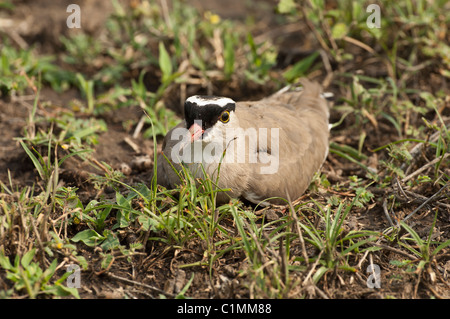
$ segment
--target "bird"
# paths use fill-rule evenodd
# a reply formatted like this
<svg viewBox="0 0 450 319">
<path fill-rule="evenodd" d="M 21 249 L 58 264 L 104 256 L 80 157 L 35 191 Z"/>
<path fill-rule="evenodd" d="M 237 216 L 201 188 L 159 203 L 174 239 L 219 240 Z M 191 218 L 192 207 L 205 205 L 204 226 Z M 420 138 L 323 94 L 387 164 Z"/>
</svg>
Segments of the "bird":
<svg viewBox="0 0 450 319">
<path fill-rule="evenodd" d="M 296 199 L 302 196 L 310 184 L 315 173 L 320 170 L 328 154 L 330 125 L 329 120 L 329 104 L 320 84 L 306 79 L 300 79 L 300 91 L 289 86 L 269 96 L 256 101 L 243 101 L 235 102 L 232 98 L 218 96 L 196 95 L 188 97 L 184 104 L 184 120 L 168 132 L 164 138 L 161 151 L 157 158 L 157 183 L 167 188 L 175 188 L 181 184 L 182 166 L 188 169 L 195 179 L 210 177 L 222 191 L 217 192 L 216 204 L 225 204 L 232 198 L 242 199 L 257 205 L 286 204 L 286 199 Z"/>
</svg>

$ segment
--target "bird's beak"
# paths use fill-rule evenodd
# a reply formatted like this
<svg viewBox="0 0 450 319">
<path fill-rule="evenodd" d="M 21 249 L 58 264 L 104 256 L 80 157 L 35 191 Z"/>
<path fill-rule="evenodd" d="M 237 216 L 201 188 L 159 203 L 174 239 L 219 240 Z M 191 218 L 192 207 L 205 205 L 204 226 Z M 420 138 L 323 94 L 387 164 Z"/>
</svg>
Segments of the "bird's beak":
<svg viewBox="0 0 450 319">
<path fill-rule="evenodd" d="M 204 131 L 200 125 L 196 123 L 194 123 L 189 129 L 189 130 L 191 137 L 191 143 L 197 140 L 201 137 L 204 132 Z"/>
</svg>

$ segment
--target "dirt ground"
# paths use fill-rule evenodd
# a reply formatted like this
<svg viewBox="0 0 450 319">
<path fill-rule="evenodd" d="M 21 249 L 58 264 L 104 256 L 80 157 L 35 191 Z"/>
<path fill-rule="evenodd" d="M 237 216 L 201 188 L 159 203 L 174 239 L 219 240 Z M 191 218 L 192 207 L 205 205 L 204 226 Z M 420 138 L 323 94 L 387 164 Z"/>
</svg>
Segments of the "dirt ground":
<svg viewBox="0 0 450 319">
<path fill-rule="evenodd" d="M 126 261 L 117 260 L 106 272 L 100 269 L 101 258 L 95 250 L 79 244 L 80 251 L 92 265 L 99 267 L 82 273 L 83 288 L 79 291 L 82 298 L 122 298 L 126 295 L 139 298 L 156 297 L 158 290 L 175 293 L 196 273 L 188 295 L 195 298 L 249 298 L 248 291 L 240 282 L 239 272 L 244 266 L 245 255 L 231 252 L 222 258 L 210 277 L 208 268 L 196 267 L 181 269 L 177 265 L 202 261 L 202 243 L 193 242 L 190 247 L 179 249 L 168 249 L 159 243 L 148 243 L 144 254 L 134 257 L 132 265 Z M 18 186 L 33 185 L 38 179 L 34 166 L 20 145 L 14 138 L 22 136 L 35 97 L 30 91 L 28 95 L 0 101 L 0 180 L 8 184 L 8 170 L 11 174 L 12 184 Z M 35 1 L 17 0 L 13 18 L 22 37 L 28 45 L 34 45 L 40 53 L 57 53 L 60 48 L 58 37 L 71 31 L 65 27 L 65 9 L 71 0 L 52 1 L 48 0 Z M 270 27 L 275 24 L 276 15 L 271 8 L 277 1 L 259 1 L 256 7 L 243 0 L 224 1 L 220 0 L 211 1 L 189 0 L 191 4 L 201 9 L 220 13 L 221 17 L 244 20 L 252 14 L 261 26 L 261 33 L 271 33 L 275 43 L 282 48 L 284 60 L 279 64 L 289 64 L 300 58 L 314 46 L 314 40 L 298 31 L 282 35 Z M 416 284 L 413 274 L 399 278 L 396 274 L 397 268 L 388 263 L 390 259 L 400 260 L 407 257 L 392 249 L 384 260 L 373 260 L 387 270 L 382 275 L 382 289 L 369 289 L 358 275 L 341 278 L 325 278 L 322 289 L 335 298 L 384 298 L 388 296 L 399 298 L 410 298 L 415 294 Z M 122 163 L 130 164 L 137 156 L 153 155 L 153 144 L 151 140 L 140 137 L 132 141 L 139 146 L 139 153 L 125 141 L 133 133 L 123 128 L 122 121 L 126 119 L 139 119 L 142 114 L 138 106 L 130 109 L 122 109 L 102 116 L 108 125 L 108 132 L 99 136 L 99 142 L 95 149 L 94 156 L 99 162 L 103 161 L 118 169 Z M 92 184 L 86 181 L 86 173 L 94 169 L 73 158 L 62 166 L 61 179 L 68 185 L 79 187 L 81 196 L 86 202 L 98 195 Z M 94 34 L 102 28 L 107 17 L 114 10 L 108 1 L 78 1 L 83 8 L 83 30 Z M 349 219 L 354 228 L 381 230 L 389 227 L 381 205 L 375 204 L 355 212 Z M 331 183 L 341 181 L 348 176 L 362 174 L 359 167 L 330 154 L 323 168 Z M 44 88 L 41 93 L 41 101 L 63 108 L 71 99 L 80 98 L 77 92 L 71 90 L 58 95 L 50 89 Z M 256 99 L 271 93 L 272 88 L 256 87 L 241 88 L 233 92 L 235 98 Z M 380 123 L 380 134 L 367 137 L 368 148 L 383 145 L 379 135 L 389 142 L 395 133 L 388 123 Z M 434 215 L 428 212 L 416 216 L 414 220 L 418 233 L 427 233 Z M 443 297 L 450 298 L 449 289 L 443 286 L 430 287 L 426 282 L 417 292 L 418 298 L 428 298 L 430 289 L 437 291 Z M 150 173 L 150 169 L 142 171 L 133 169 L 126 183 L 149 182 Z M 442 238 L 450 238 L 450 215 L 447 210 L 447 215 L 439 218 L 437 225 Z M 331 140 L 354 143 L 352 132 L 339 131 Z M 438 259 L 438 266 L 450 272 L 449 252 Z M 136 241 L 136 235 L 129 231 L 122 234 L 122 242 Z M 403 211 L 405 216 L 418 205 L 412 205 Z M 423 189 L 422 194 L 432 194 L 437 189 Z M 319 193 L 314 196 L 320 200 L 328 195 Z M 219 89 L 217 94 L 226 93 L 226 88 Z M 382 190 L 372 189 L 374 193 Z M 275 214 L 281 213 L 274 208 Z M 383 72 L 378 69 L 373 72 Z M 332 119 L 338 115 L 332 114 Z"/>
</svg>

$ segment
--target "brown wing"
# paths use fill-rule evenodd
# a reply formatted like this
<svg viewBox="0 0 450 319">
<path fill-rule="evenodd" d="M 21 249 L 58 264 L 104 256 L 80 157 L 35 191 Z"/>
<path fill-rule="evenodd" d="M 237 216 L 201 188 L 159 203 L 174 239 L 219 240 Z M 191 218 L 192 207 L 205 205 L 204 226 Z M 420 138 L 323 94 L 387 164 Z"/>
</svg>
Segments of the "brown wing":
<svg viewBox="0 0 450 319">
<path fill-rule="evenodd" d="M 267 198 L 276 196 L 287 198 L 288 193 L 291 200 L 300 197 L 308 186 L 314 174 L 322 165 L 328 152 L 328 123 L 329 111 L 326 101 L 320 97 L 321 89 L 320 85 L 307 81 L 303 81 L 304 90 L 300 92 L 289 92 L 269 97 L 254 104 L 246 102 L 239 112 L 239 119 L 254 119 L 245 123 L 241 121 L 241 125 L 251 126 L 256 124 L 260 127 L 279 128 L 279 136 L 278 151 L 279 165 L 277 171 L 272 174 L 262 174 L 260 170 L 268 164 L 259 164 L 248 165 L 250 179 L 246 188 L 242 192 L 242 196 L 253 202 L 258 202 Z M 276 146 L 269 143 L 269 151 L 275 156 L 274 150 Z M 261 152 L 267 151 L 260 148 Z"/>
</svg>

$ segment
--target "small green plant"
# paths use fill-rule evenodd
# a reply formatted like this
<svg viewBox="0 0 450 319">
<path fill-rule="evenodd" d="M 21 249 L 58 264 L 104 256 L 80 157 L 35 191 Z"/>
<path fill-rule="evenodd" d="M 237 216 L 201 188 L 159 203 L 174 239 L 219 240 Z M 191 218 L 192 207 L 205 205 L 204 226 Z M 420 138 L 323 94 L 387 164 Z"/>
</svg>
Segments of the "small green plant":
<svg viewBox="0 0 450 319">
<path fill-rule="evenodd" d="M 373 250 L 373 247 L 368 247 L 361 249 L 361 246 L 371 243 L 378 239 L 378 233 L 370 231 L 353 231 L 345 232 L 343 226 L 346 218 L 351 210 L 359 201 L 360 193 L 349 203 L 340 202 L 334 213 L 330 205 L 323 207 L 316 203 L 318 210 L 312 210 L 320 219 L 323 224 L 323 229 L 318 228 L 305 216 L 306 223 L 299 223 L 299 225 L 304 231 L 306 236 L 305 240 L 321 251 L 319 263 L 322 265 L 315 273 L 312 278 L 316 284 L 325 273 L 331 270 L 341 269 L 354 272 L 357 270 L 348 264 L 348 260 L 352 252 L 361 252 L 367 250 Z M 303 260 L 300 256 L 298 259 Z"/>
<path fill-rule="evenodd" d="M 28 69 L 30 64 L 32 64 L 30 51 L 17 51 L 11 46 L 7 44 L 2 46 L 0 58 L 1 65 L 0 72 L 0 91 L 3 97 L 4 96 L 8 95 L 12 90 L 20 92 L 24 90 L 27 85 L 27 81 L 24 73 L 20 71 Z"/>
<path fill-rule="evenodd" d="M 51 128 L 44 138 L 44 135 L 38 136 L 32 140 L 38 144 L 36 145 L 43 144 L 48 149 L 44 158 L 41 154 L 32 144 L 31 148 L 24 142 L 25 138 L 19 140 L 20 144 L 33 163 L 39 175 L 44 181 L 48 181 L 55 170 L 63 164 L 65 160 L 73 156 L 78 156 L 84 159 L 84 153 L 92 151 L 89 149 L 84 149 L 81 143 L 81 138 L 85 137 L 98 129 L 94 127 L 87 128 L 73 133 L 73 135 L 62 139 L 61 142 L 54 142 L 55 138 Z M 69 152 L 60 158 L 59 151 L 65 152 L 68 148 Z M 77 142 L 73 144 L 72 139 Z"/>
<path fill-rule="evenodd" d="M 1 50 L 0 59 L 0 92 L 3 97 L 9 95 L 13 92 L 23 93 L 25 89 L 29 86 L 31 79 L 35 77 L 40 77 L 43 83 L 48 84 L 57 92 L 61 92 L 67 89 L 71 83 L 74 83 L 74 75 L 70 72 L 62 69 L 54 63 L 56 57 L 49 55 L 37 57 L 31 49 L 16 49 L 7 41 L 0 45 Z"/>
<path fill-rule="evenodd" d="M 337 143 L 333 142 L 330 143 L 330 147 L 329 152 L 337 155 L 351 162 L 352 162 L 360 167 L 366 172 L 366 176 L 375 181 L 378 181 L 379 177 L 373 169 L 369 167 L 364 163 L 369 157 L 362 152 L 362 146 L 365 137 L 363 133 L 360 136 L 359 150 L 349 145 L 341 145 Z"/>
<path fill-rule="evenodd" d="M 77 72 L 76 76 L 79 86 L 80 90 L 83 95 L 87 100 L 87 112 L 90 114 L 94 114 L 95 101 L 94 92 L 94 81 L 92 80 L 86 80 L 82 74 Z"/>
<path fill-rule="evenodd" d="M 47 269 L 43 270 L 38 263 L 32 261 L 36 253 L 36 249 L 32 249 L 21 257 L 17 254 L 12 264 L 8 257 L 4 255 L 4 252 L 0 251 L 0 265 L 6 272 L 6 278 L 14 283 L 14 289 L 19 291 L 23 290 L 27 293 L 29 298 L 35 298 L 40 294 L 54 295 L 59 297 L 72 295 L 76 298 L 79 298 L 78 292 L 76 288 L 65 287 L 63 283 L 71 273 L 67 272 L 52 284 L 49 282 L 55 274 L 58 264 L 55 258 Z"/>
<path fill-rule="evenodd" d="M 349 179 L 350 179 L 350 183 L 349 188 L 355 190 L 355 195 L 356 197 L 354 203 L 355 207 L 359 207 L 360 208 L 364 207 L 374 198 L 374 194 L 368 190 L 367 191 L 367 187 L 363 187 L 362 183 L 364 183 L 362 179 L 357 177 L 358 176 L 350 176 Z"/>
<path fill-rule="evenodd" d="M 244 72 L 247 78 L 259 84 L 264 84 L 268 82 L 271 78 L 269 72 L 276 63 L 276 59 L 277 55 L 271 46 L 270 42 L 265 42 L 258 44 L 256 44 L 252 35 L 249 32 L 247 35 L 247 44 L 249 45 L 250 49 L 247 55 L 247 58 L 249 62 L 249 66 Z M 296 73 L 295 75 L 300 76 L 301 74 Z"/>
<path fill-rule="evenodd" d="M 293 221 L 291 217 L 287 216 L 271 222 L 259 221 L 253 213 L 246 210 L 238 209 L 233 206 L 231 210 L 239 238 L 234 238 L 236 249 L 242 249 L 245 253 L 248 259 L 248 267 L 243 273 L 249 276 L 253 284 L 249 287 L 251 296 L 254 294 L 268 298 L 285 298 L 289 296 L 289 292 L 297 283 L 290 279 L 293 272 L 300 271 L 305 271 L 304 267 L 291 266 L 288 260 L 291 260 L 290 251 L 291 245 L 298 244 L 297 235 L 292 230 Z"/>
<path fill-rule="evenodd" d="M 145 113 L 141 116 L 140 123 L 151 123 L 152 127 L 146 130 L 143 135 L 147 138 L 152 137 L 153 129 L 156 135 L 165 135 L 169 129 L 175 126 L 178 122 L 174 113 L 165 107 L 161 101 L 165 91 L 181 74 L 176 72 L 174 74 L 172 63 L 168 53 L 165 48 L 163 43 L 161 42 L 159 46 L 159 62 L 162 73 L 161 85 L 158 88 L 156 92 L 149 92 L 143 82 L 145 73 L 141 72 L 137 83 L 132 79 L 132 93 Z"/>
<path fill-rule="evenodd" d="M 312 67 L 314 62 L 315 62 L 319 55 L 318 51 L 314 53 L 294 64 L 293 66 L 283 73 L 283 76 L 287 82 L 292 83 L 293 83 L 297 80 L 302 77 L 305 77 Z"/>
<path fill-rule="evenodd" d="M 102 53 L 103 48 L 101 42 L 95 39 L 91 36 L 84 33 L 78 33 L 69 38 L 64 36 L 60 37 L 61 44 L 65 47 L 66 50 L 63 56 L 63 61 L 69 64 L 76 65 L 91 65 L 95 63 L 95 62 Z"/>
<path fill-rule="evenodd" d="M 178 199 L 174 197 L 167 191 L 157 194 L 158 197 L 162 195 L 168 196 L 173 200 L 175 205 L 171 207 L 165 207 L 157 208 L 157 212 L 153 211 L 146 207 L 144 208 L 144 212 L 150 216 L 157 224 L 156 229 L 167 231 L 169 238 L 175 241 L 178 245 L 182 245 L 193 238 L 198 236 L 207 243 L 207 248 L 212 249 L 212 244 L 210 241 L 214 234 L 218 225 L 220 218 L 218 214 L 222 209 L 216 210 L 215 196 L 218 191 L 223 191 L 217 189 L 214 182 L 210 178 L 200 179 L 194 179 L 191 172 L 187 168 L 183 167 L 179 173 L 181 178 L 179 188 L 173 191 L 179 192 Z"/>
<path fill-rule="evenodd" d="M 435 215 L 435 216 L 426 240 L 422 239 L 414 229 L 403 221 L 400 222 L 401 227 L 407 231 L 410 237 L 405 238 L 398 243 L 407 249 L 420 258 L 420 260 L 416 271 L 420 274 L 426 267 L 430 267 L 431 263 L 439 252 L 446 247 L 450 246 L 450 240 L 441 243 L 432 241 L 432 237 L 434 228 L 435 227 L 438 213 L 437 209 Z M 418 250 L 408 243 L 411 242 L 418 246 Z M 436 246 L 433 250 L 432 245 Z"/>
</svg>

